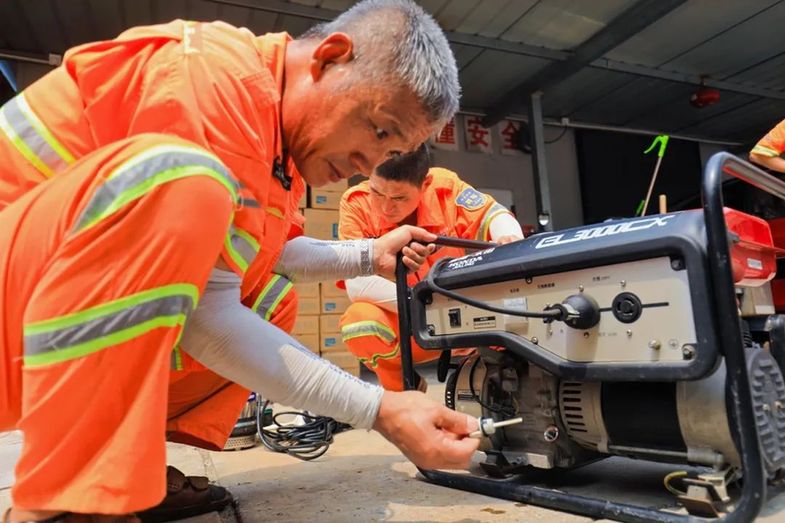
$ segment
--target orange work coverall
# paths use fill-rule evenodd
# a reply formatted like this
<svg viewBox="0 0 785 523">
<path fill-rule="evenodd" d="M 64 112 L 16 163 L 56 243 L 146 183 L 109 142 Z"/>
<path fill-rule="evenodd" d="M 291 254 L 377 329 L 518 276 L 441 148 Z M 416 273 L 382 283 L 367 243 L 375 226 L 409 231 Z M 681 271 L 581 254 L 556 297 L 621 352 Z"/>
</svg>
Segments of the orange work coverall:
<svg viewBox="0 0 785 523">
<path fill-rule="evenodd" d="M 436 234 L 471 239 L 490 241 L 490 223 L 496 217 L 509 211 L 488 195 L 479 192 L 463 181 L 453 172 L 440 168 L 431 168 L 422 187 L 422 198 L 417 210 L 416 225 Z M 340 320 L 343 340 L 353 354 L 367 367 L 376 373 L 382 386 L 388 390 L 403 391 L 402 370 L 399 349 L 398 315 L 371 303 L 358 301 L 351 304 Z M 339 235 L 341 239 L 376 238 L 396 228 L 397 224 L 386 222 L 373 204 L 368 181 L 351 188 L 343 194 L 340 206 Z M 429 257 L 418 272 L 409 276 L 411 285 L 423 277 L 439 258 L 461 256 L 465 254 L 461 249 L 443 247 Z M 440 351 L 425 351 L 412 340 L 412 357 L 415 364 L 438 359 Z"/>
<path fill-rule="evenodd" d="M 304 182 L 282 150 L 280 99 L 287 34 L 258 36 L 220 22 L 206 24 L 178 21 L 164 25 L 134 28 L 114 40 L 83 45 L 66 52 L 63 64 L 0 108 L 0 262 L 3 266 L 0 322 L 3 335 L 0 356 L 0 430 L 21 428 L 26 436 L 12 494 L 17 507 L 92 513 L 122 514 L 155 505 L 165 494 L 164 430 L 172 440 L 221 449 L 249 392 L 203 368 L 176 347 L 181 326 L 203 290 L 209 271 L 220 255 L 242 277 L 243 302 L 284 329 L 292 329 L 297 302 L 290 284 L 270 272 L 292 228 Z M 89 217 L 83 233 L 76 211 L 87 206 Z M 112 177 L 125 168 L 137 173 L 126 182 Z M 161 298 L 166 314 L 143 304 Z M 218 190 L 216 171 L 235 194 Z M 162 209 L 172 193 L 185 201 Z M 186 147 L 186 165 L 176 162 L 181 147 Z M 215 246 L 212 235 L 220 224 L 222 237 Z M 38 202 L 47 200 L 50 210 L 43 210 Z M 217 204 L 218 192 L 229 209 Z"/>
</svg>

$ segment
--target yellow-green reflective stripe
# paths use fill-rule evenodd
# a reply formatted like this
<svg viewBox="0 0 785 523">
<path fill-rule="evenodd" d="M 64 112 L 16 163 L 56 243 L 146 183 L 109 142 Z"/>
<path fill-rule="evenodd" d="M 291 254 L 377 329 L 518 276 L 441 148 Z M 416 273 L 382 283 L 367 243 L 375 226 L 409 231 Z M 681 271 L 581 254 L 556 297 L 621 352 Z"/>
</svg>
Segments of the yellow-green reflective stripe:
<svg viewBox="0 0 785 523">
<path fill-rule="evenodd" d="M 22 93 L 10 100 L 0 108 L 0 127 L 21 154 L 40 172 L 48 177 L 61 170 L 74 161 L 74 157 L 52 134 L 30 107 Z"/>
<path fill-rule="evenodd" d="M 61 160 L 67 164 L 73 163 L 75 159 L 73 155 L 55 138 L 49 130 L 37 116 L 28 103 L 23 92 L 16 97 L 20 108 L 30 125 L 32 125 L 40 136 L 52 150 L 54 150 Z"/>
<path fill-rule="evenodd" d="M 47 177 L 53 176 L 53 172 L 24 142 L 11 127 L 2 110 L 0 110 L 0 127 L 9 140 L 13 143 L 17 150 L 40 172 Z"/>
<path fill-rule="evenodd" d="M 375 354 L 368 358 L 358 358 L 360 363 L 369 363 L 371 367 L 378 367 L 378 359 L 389 359 L 393 358 L 398 354 L 399 350 L 399 345 L 395 345 L 397 346 L 391 352 L 382 354 Z"/>
<path fill-rule="evenodd" d="M 131 339 L 157 327 L 182 325 L 190 312 L 196 307 L 198 300 L 198 289 L 192 284 L 173 284 L 142 292 L 60 317 L 27 324 L 24 328 L 25 356 L 24 361 L 26 365 L 42 365 L 76 358 Z"/>
<path fill-rule="evenodd" d="M 394 342 L 396 338 L 395 332 L 384 324 L 371 320 L 366 320 L 344 325 L 341 330 L 343 341 L 345 342 L 358 337 L 373 335 L 378 337 L 389 343 Z"/>
<path fill-rule="evenodd" d="M 253 304 L 252 310 L 269 322 L 277 307 L 286 295 L 293 287 L 292 283 L 286 278 L 279 275 L 274 275 L 266 285 Z"/>
<path fill-rule="evenodd" d="M 224 240 L 224 246 L 232 260 L 241 270 L 244 274 L 255 258 L 260 249 L 259 243 L 247 232 L 241 229 L 232 226 Z"/>
<path fill-rule="evenodd" d="M 754 153 L 766 156 L 775 157 L 779 156 L 780 152 L 765 146 L 761 145 L 756 145 L 751 152 Z"/>
<path fill-rule="evenodd" d="M 494 218 L 509 211 L 499 203 L 495 203 L 485 214 L 476 239 L 484 241 L 489 241 L 490 237 L 489 231 L 490 225 Z"/>
<path fill-rule="evenodd" d="M 201 150 L 180 146 L 166 145 L 157 146 L 137 155 L 125 162 L 111 173 L 91 198 L 75 225 L 75 232 L 83 230 L 95 224 L 116 212 L 126 204 L 145 195 L 149 191 L 160 185 L 179 179 L 191 176 L 207 176 L 217 181 L 228 190 L 235 205 L 238 200 L 236 183 L 217 157 Z"/>
<path fill-rule="evenodd" d="M 181 350 L 179 345 L 176 345 L 171 354 L 170 368 L 173 370 L 178 371 L 183 369 L 182 360 L 182 355 Z"/>
</svg>

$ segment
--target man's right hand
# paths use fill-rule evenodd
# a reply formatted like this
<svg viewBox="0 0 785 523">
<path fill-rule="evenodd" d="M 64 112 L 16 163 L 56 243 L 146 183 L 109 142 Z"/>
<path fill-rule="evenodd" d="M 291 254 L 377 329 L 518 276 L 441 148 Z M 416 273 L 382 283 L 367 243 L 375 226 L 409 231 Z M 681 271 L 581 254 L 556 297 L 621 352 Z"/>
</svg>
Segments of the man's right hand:
<svg viewBox="0 0 785 523">
<path fill-rule="evenodd" d="M 468 438 L 470 433 L 478 429 L 477 420 L 465 414 L 454 411 L 429 399 L 422 393 L 413 391 L 401 392 L 385 391 L 374 427 L 378 431 L 401 450 L 403 454 L 417 466 L 428 469 L 466 469 L 480 443 L 478 439 Z"/>
</svg>

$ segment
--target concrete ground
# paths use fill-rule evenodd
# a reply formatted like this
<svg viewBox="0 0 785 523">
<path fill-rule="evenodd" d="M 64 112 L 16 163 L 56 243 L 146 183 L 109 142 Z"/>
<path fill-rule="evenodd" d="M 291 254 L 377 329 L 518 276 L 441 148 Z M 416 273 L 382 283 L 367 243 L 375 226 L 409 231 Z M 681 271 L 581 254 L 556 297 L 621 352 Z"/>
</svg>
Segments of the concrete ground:
<svg viewBox="0 0 785 523">
<path fill-rule="evenodd" d="M 305 462 L 258 447 L 244 451 L 210 452 L 175 444 L 168 446 L 169 463 L 192 475 L 206 475 L 212 480 L 230 489 L 237 501 L 237 506 L 222 513 L 193 518 L 187 523 L 251 523 L 267 521 L 293 522 L 310 521 L 331 522 L 495 522 L 517 521 L 559 523 L 589 522 L 593 519 L 437 486 L 423 481 L 415 468 L 390 444 L 375 432 L 355 430 L 337 435 L 335 443 L 324 456 L 315 461 Z M 612 458 L 548 481 L 550 487 L 605 499 L 661 507 L 673 505 L 673 499 L 662 487 L 662 476 L 679 467 Z M 0 434 L 0 508 L 9 506 L 13 467 L 21 447 L 21 435 L 16 432 Z M 785 493 L 773 497 L 757 521 L 765 523 L 785 523 Z M 430 395 L 439 400 L 444 389 L 430 378 Z"/>
</svg>

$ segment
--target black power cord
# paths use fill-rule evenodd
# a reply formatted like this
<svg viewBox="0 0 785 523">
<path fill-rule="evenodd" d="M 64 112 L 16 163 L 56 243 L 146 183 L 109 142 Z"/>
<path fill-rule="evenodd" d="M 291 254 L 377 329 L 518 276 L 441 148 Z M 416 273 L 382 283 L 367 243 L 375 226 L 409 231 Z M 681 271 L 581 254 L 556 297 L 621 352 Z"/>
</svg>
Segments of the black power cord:
<svg viewBox="0 0 785 523">
<path fill-rule="evenodd" d="M 265 402 L 264 406 L 257 410 L 257 426 L 258 434 L 265 447 L 274 452 L 285 453 L 302 460 L 307 461 L 315 459 L 323 455 L 334 441 L 333 435 L 352 429 L 350 425 L 338 422 L 330 417 L 312 415 L 306 412 L 287 411 L 275 414 L 272 418 L 272 423 L 276 427 L 268 429 L 264 427 L 260 415 L 266 408 L 270 402 Z M 279 416 L 301 416 L 305 423 L 300 425 L 286 424 L 278 421 Z"/>
<path fill-rule="evenodd" d="M 561 304 L 556 304 L 540 312 L 523 311 L 498 307 L 443 288 L 434 282 L 434 274 L 438 273 L 441 267 L 452 260 L 452 258 L 443 258 L 438 261 L 426 277 L 426 281 L 429 289 L 433 292 L 440 294 L 462 303 L 481 309 L 501 314 L 531 318 L 539 318 L 548 320 L 565 321 L 569 316 L 569 311 Z"/>
</svg>

